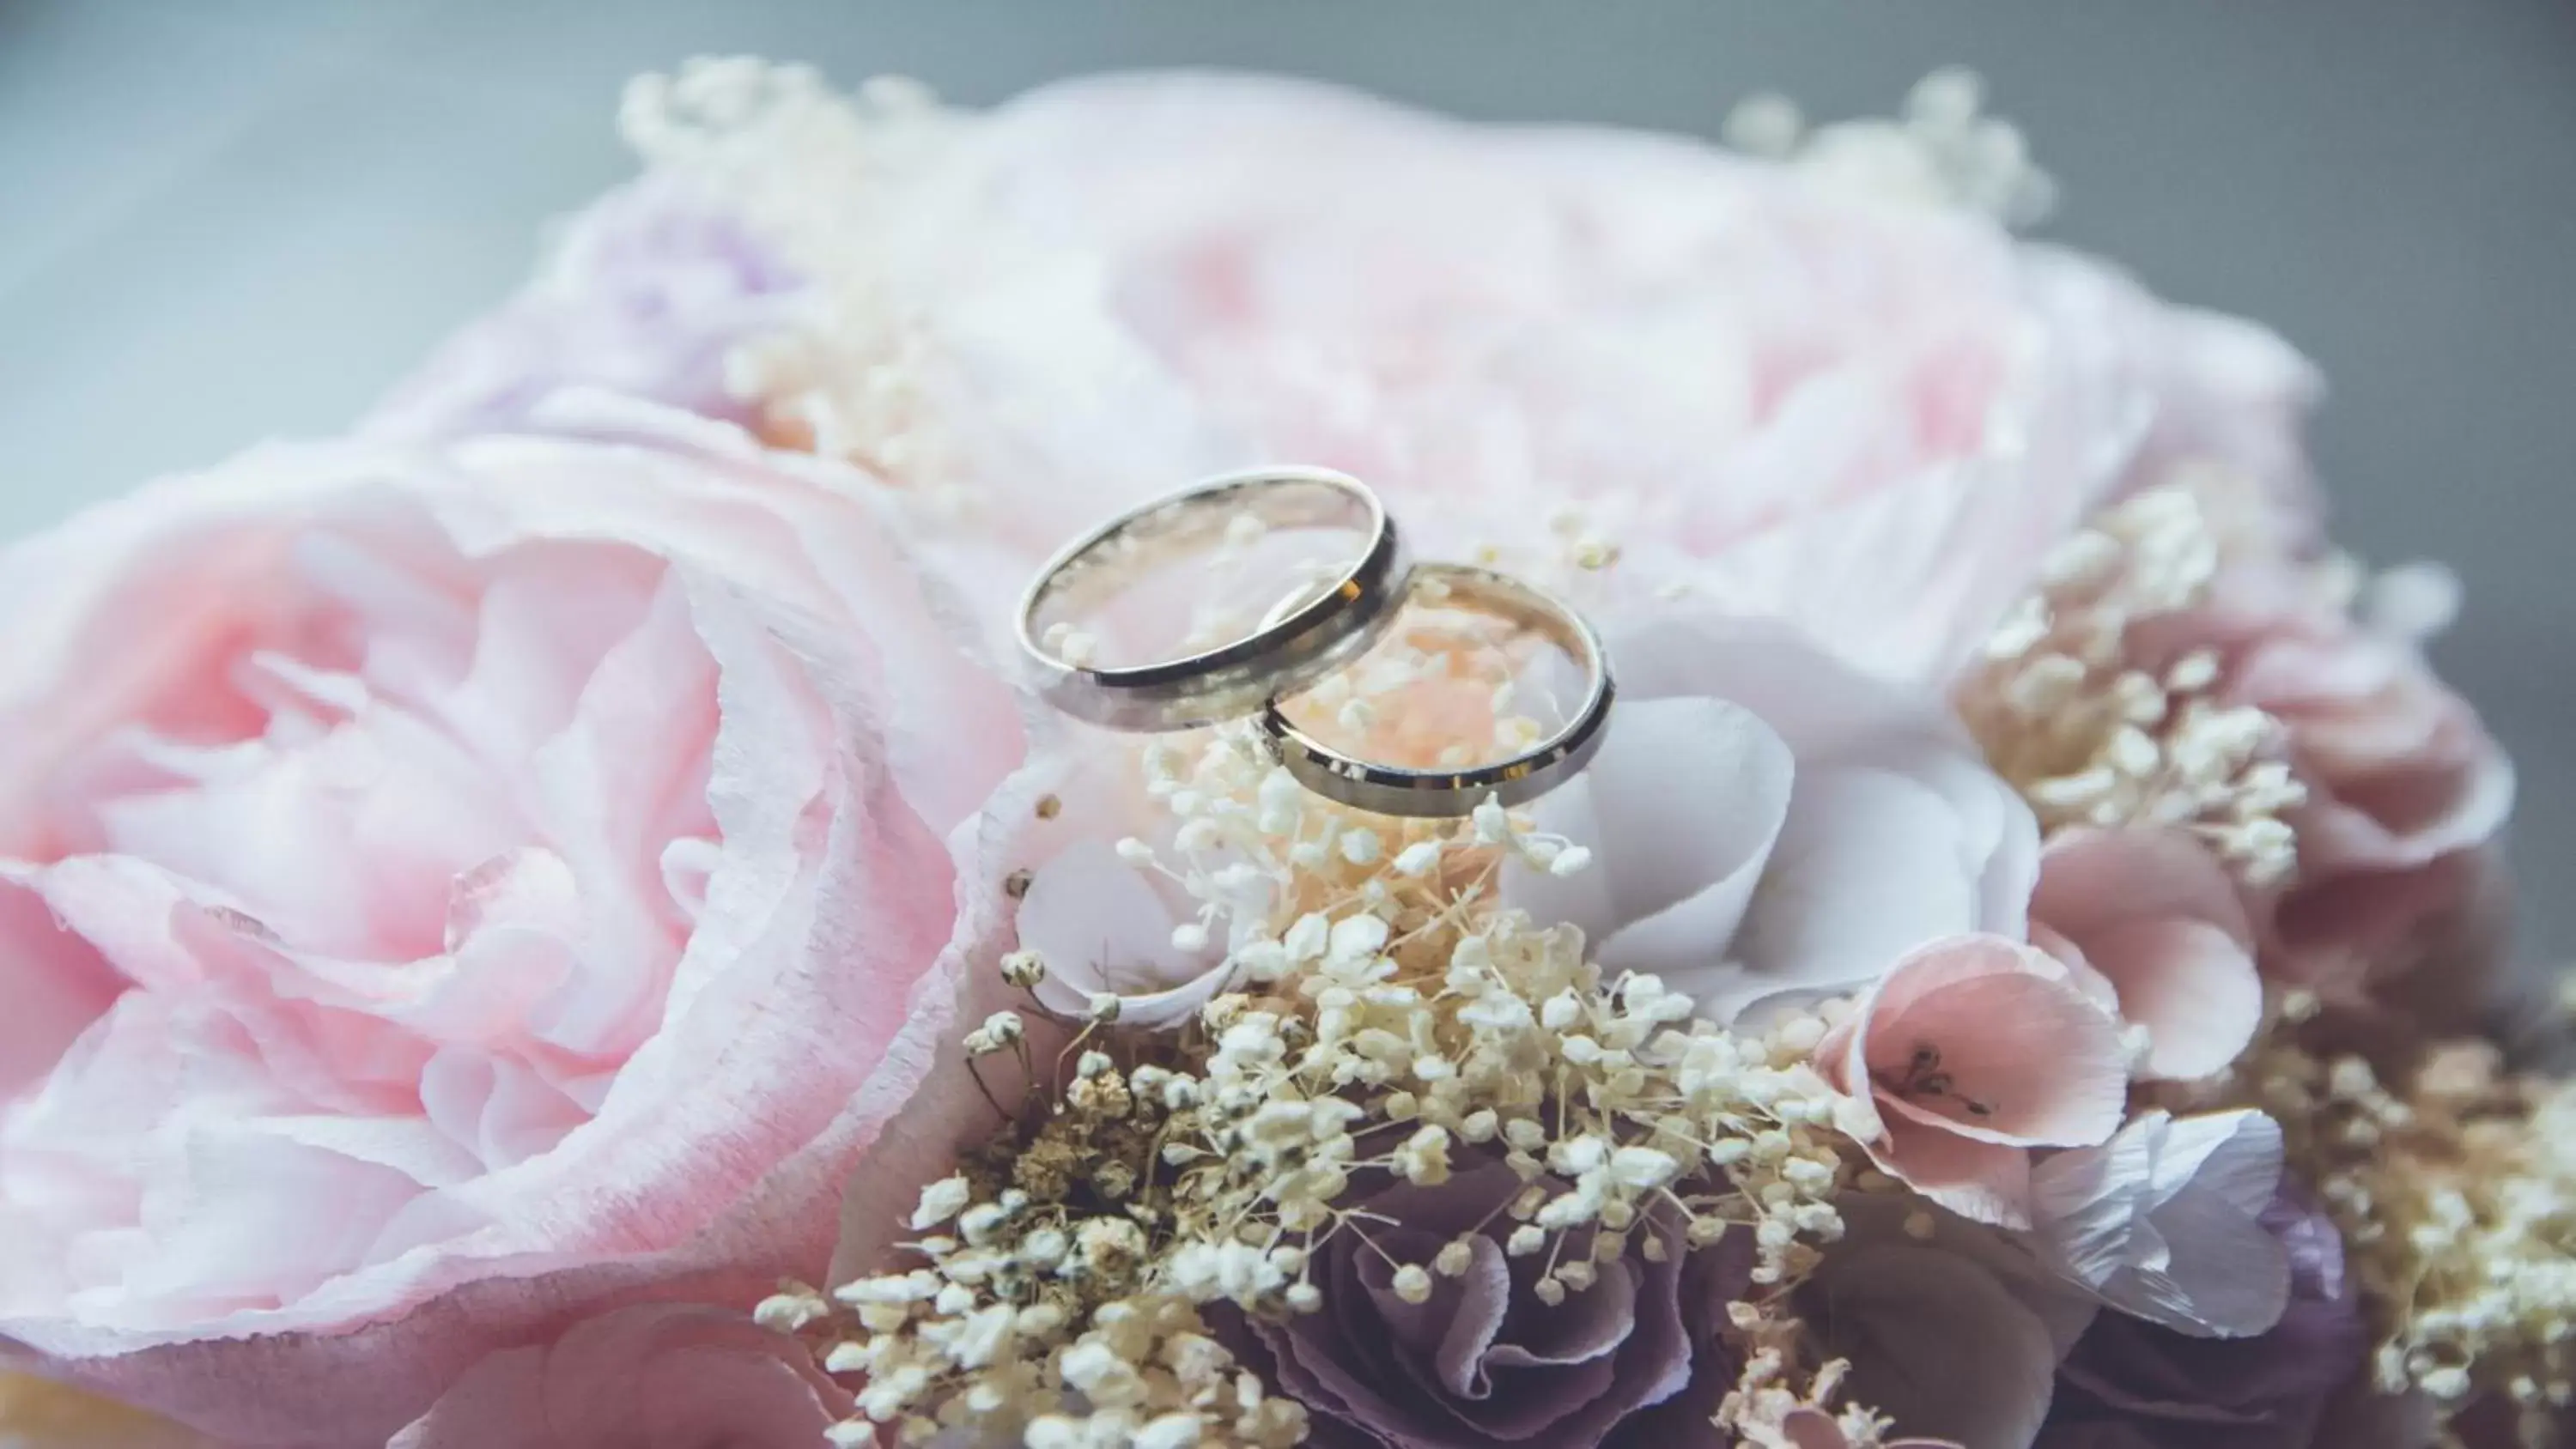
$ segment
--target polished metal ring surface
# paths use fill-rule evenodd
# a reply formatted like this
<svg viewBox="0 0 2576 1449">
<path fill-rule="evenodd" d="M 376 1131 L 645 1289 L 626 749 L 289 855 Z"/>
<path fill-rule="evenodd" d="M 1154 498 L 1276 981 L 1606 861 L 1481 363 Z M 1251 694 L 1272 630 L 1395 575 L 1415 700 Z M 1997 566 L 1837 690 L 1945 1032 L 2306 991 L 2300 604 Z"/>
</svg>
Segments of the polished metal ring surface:
<svg viewBox="0 0 2576 1449">
<path fill-rule="evenodd" d="M 1280 763 L 1308 790 L 1340 803 L 1377 814 L 1418 818 L 1468 816 L 1488 797 L 1512 807 L 1544 794 L 1582 771 L 1606 737 L 1615 691 L 1607 654 L 1597 634 L 1581 615 L 1546 592 L 1505 574 L 1459 564 L 1423 564 L 1412 572 L 1412 588 L 1444 587 L 1448 603 L 1461 601 L 1535 631 L 1565 651 L 1587 675 L 1587 693 L 1561 729 L 1522 754 L 1471 768 L 1415 769 L 1357 759 L 1324 744 L 1292 722 L 1275 698 L 1263 708 L 1261 727 Z"/>
<path fill-rule="evenodd" d="M 1405 594 L 1409 566 L 1396 527 L 1375 493 L 1354 477 L 1324 468 L 1282 465 L 1217 476 L 1123 513 L 1069 544 L 1043 567 L 1023 597 L 1017 619 L 1018 640 L 1035 689 L 1053 706 L 1077 718 L 1115 729 L 1144 732 L 1184 729 L 1252 715 L 1277 695 L 1295 693 L 1361 654 L 1382 634 Z M 1337 578 L 1290 601 L 1240 637 L 1181 657 L 1142 665 L 1106 667 L 1090 663 L 1069 647 L 1077 630 L 1046 619 L 1061 608 L 1106 602 L 1150 570 L 1220 543 L 1247 516 L 1266 528 L 1350 527 L 1368 539 L 1360 558 Z"/>
</svg>

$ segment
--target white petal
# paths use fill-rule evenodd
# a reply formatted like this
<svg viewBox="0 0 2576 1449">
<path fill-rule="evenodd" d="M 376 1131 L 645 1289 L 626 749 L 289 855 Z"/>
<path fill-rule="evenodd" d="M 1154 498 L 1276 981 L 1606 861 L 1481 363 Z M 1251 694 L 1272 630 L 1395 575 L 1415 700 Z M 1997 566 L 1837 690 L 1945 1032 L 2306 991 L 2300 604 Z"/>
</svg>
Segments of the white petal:
<svg viewBox="0 0 2576 1449">
<path fill-rule="evenodd" d="M 1803 760 L 1846 755 L 1874 739 L 1937 733 L 1946 715 L 1840 662 L 1786 624 L 1770 618 L 1708 614 L 1661 617 L 1620 630 L 1610 640 L 1623 701 L 1695 696 L 1723 697 L 1756 713 Z"/>
<path fill-rule="evenodd" d="M 1719 698 L 1674 698 L 1630 705 L 1579 785 L 1584 795 L 1557 809 L 1542 801 L 1538 822 L 1593 850 L 1591 868 L 1564 878 L 1513 863 L 1505 872 L 1504 901 L 1527 910 L 1544 925 L 1570 920 L 1594 936 L 1598 960 L 1612 968 L 1665 974 L 1709 969 L 1722 957 L 1738 926 L 1789 807 L 1795 766 L 1787 746 L 1753 713 Z"/>
<path fill-rule="evenodd" d="M 1748 911 L 1733 955 L 1764 990 L 1845 988 L 1874 980 L 1905 953 L 1930 941 L 1975 930 L 1981 922 L 1978 875 L 1964 863 L 1963 821 L 1949 800 L 1914 779 L 1875 768 L 1843 768 L 1814 771 L 1801 778 L 1764 879 Z"/>
<path fill-rule="evenodd" d="M 1055 1010 L 1079 1015 L 1092 993 L 1107 992 L 1126 998 L 1121 1021 L 1144 1026 L 1168 1025 L 1183 1019 L 1217 993 L 1225 974 L 1211 954 L 1182 952 L 1171 944 L 1176 914 L 1148 878 L 1119 858 L 1110 843 L 1087 839 L 1074 842 L 1035 871 L 1018 916 L 1021 947 L 1037 951 L 1047 963 L 1047 975 L 1036 988 L 1039 998 Z"/>
<path fill-rule="evenodd" d="M 2247 1217 L 2259 1216 L 2275 1195 L 2283 1169 L 2284 1149 L 2280 1125 L 2259 1110 L 2244 1109 L 2176 1119 L 2160 1148 L 2151 1199 L 2162 1203 L 2186 1188 L 2212 1194 Z"/>
<path fill-rule="evenodd" d="M 2279 1125 L 2257 1111 L 2234 1111 L 2177 1119 L 2149 1111 L 2101 1147 L 2052 1155 L 2034 1171 L 2035 1241 L 2060 1273 L 2122 1311 L 2198 1337 L 2237 1337 L 2263 1332 L 2276 1322 L 2287 1301 L 2289 1268 L 2286 1250 L 2258 1221 L 2277 1188 L 2283 1158 Z"/>
</svg>

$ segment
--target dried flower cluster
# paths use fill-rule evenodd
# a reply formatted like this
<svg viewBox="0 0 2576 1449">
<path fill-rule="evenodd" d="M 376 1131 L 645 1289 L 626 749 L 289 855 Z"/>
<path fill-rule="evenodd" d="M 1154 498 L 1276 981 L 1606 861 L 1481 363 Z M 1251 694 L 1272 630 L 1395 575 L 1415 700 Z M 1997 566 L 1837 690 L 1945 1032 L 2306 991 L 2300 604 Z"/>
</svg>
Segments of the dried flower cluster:
<svg viewBox="0 0 2576 1449">
<path fill-rule="evenodd" d="M 761 404 L 763 432 L 774 442 L 852 462 L 938 506 L 954 509 L 964 502 L 928 395 L 941 376 L 941 356 L 871 257 L 881 256 L 901 217 L 847 205 L 847 198 L 882 191 L 938 162 L 951 140 L 956 123 L 924 86 L 898 78 L 876 78 L 846 97 L 809 66 L 773 64 L 749 57 L 699 57 L 672 75 L 649 73 L 632 79 L 621 102 L 620 129 L 628 144 L 653 167 L 724 197 L 729 207 L 773 240 L 811 284 L 803 318 L 743 343 L 727 357 L 728 391 Z"/>
<path fill-rule="evenodd" d="M 2074 826 L 2172 825 L 2187 828 L 2258 889 L 2283 883 L 2296 868 L 2295 841 L 2282 813 L 2300 803 L 2305 793 L 2281 757 L 2279 725 L 2257 708 L 2224 705 L 2210 697 L 2220 662 L 2208 651 L 2194 651 L 2160 668 L 2143 667 L 2133 631 L 2203 604 L 2221 563 L 2221 548 L 2193 490 L 2170 485 L 2141 493 L 2113 508 L 2062 544 L 2047 561 L 2038 586 L 1992 634 L 1983 664 L 1961 691 L 1960 709 L 1997 771 L 2020 788 L 2047 832 Z"/>
<path fill-rule="evenodd" d="M 2298 1018 L 2314 1016 L 2315 1002 L 2293 993 L 2285 1025 L 2251 1052 L 2232 1077 L 2235 1089 L 2283 1123 L 2290 1163 L 2316 1186 L 2343 1230 L 2352 1269 L 2373 1308 L 2380 1337 L 2372 1367 L 2377 1388 L 2387 1394 L 2425 1394 L 2447 1418 L 2498 1396 L 2516 1407 L 2522 1444 L 2540 1449 L 2559 1443 L 2555 1426 L 2576 1401 L 2576 1087 L 2509 1071 L 2492 1043 L 2462 1039 L 2431 1045 L 2382 1075 L 2362 1056 L 2311 1045 Z"/>
<path fill-rule="evenodd" d="M 2057 183 L 2031 160 L 2024 134 L 2009 122 L 1984 114 L 1984 86 L 1976 73 L 1945 67 L 1926 76 L 1912 88 L 1897 119 L 1857 119 L 1811 129 L 1796 103 L 1771 92 L 1747 97 L 1728 115 L 1724 130 L 1727 142 L 1749 153 L 1788 161 L 1830 184 L 1876 199 L 1903 199 L 1923 205 L 1972 211 L 2017 228 L 2042 222 L 2056 204 Z"/>
</svg>

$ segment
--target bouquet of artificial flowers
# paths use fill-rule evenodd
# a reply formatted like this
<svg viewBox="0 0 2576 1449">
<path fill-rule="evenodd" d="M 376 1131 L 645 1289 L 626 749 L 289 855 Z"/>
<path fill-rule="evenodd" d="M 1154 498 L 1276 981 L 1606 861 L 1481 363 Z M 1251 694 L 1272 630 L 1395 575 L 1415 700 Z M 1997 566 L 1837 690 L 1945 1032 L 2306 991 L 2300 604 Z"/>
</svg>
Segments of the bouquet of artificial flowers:
<svg viewBox="0 0 2576 1449">
<path fill-rule="evenodd" d="M 2419 651 L 2453 606 L 2438 571 L 2369 572 L 2330 546 L 2297 434 L 2315 379 L 2258 327 L 2163 305 L 2097 263 L 2012 239 L 2050 188 L 1961 76 L 1927 81 L 1899 121 L 1806 129 L 1782 102 L 1748 104 L 1725 151 L 1640 135 L 1468 128 L 1306 85 L 1184 76 L 1083 82 L 973 115 L 887 82 L 841 98 L 803 70 L 721 60 L 635 83 L 622 116 L 647 172 L 573 221 L 532 287 L 460 336 L 354 431 L 161 482 L 0 555 L 0 973 L 0 1443 L 55 1446 L 1223 1446 L 1456 1449 L 2551 1445 L 2576 1413 L 2576 1093 L 2515 1068 L 2493 1040 L 2507 763 Z M 1109 666 L 1090 588 L 1150 534 L 1194 549 L 1203 585 L 1333 507 L 1365 538 L 1257 619 L 1187 608 L 1183 665 Z M 1532 636 L 1580 681 L 1539 687 Z"/>
</svg>

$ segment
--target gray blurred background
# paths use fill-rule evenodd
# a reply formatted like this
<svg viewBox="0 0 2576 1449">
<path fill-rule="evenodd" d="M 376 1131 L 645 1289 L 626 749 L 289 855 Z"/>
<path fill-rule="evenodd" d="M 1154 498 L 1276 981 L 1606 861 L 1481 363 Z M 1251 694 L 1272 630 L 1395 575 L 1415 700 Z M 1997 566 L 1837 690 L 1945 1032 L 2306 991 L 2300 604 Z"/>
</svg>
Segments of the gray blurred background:
<svg viewBox="0 0 2576 1449">
<path fill-rule="evenodd" d="M 843 82 L 899 71 L 976 104 L 1070 72 L 1180 64 L 1327 76 L 1472 117 L 1579 120 L 1713 134 L 1735 98 L 1776 87 L 1824 117 L 1887 113 L 1925 70 L 1960 61 L 1988 76 L 1996 109 L 2022 122 L 2066 197 L 2046 235 L 2119 259 L 2168 296 L 2261 317 L 2320 361 L 2335 389 L 2313 439 L 2349 545 L 2373 559 L 2444 558 L 2468 578 L 2468 608 L 2441 659 L 2524 765 L 2518 844 L 2528 956 L 2576 955 L 2576 893 L 2560 863 L 2576 845 L 2576 583 L 2564 569 L 2576 513 L 2576 4 L 2565 0 L 2156 0 L 2120 6 L 2009 0 L 1135 0 L 706 0 L 0 0 L 0 537 L 26 530 L 158 472 L 208 462 L 259 437 L 335 430 L 451 327 L 520 279 L 544 222 L 630 171 L 611 126 L 620 81 L 702 51 L 747 51 L 814 61 Z"/>
</svg>

